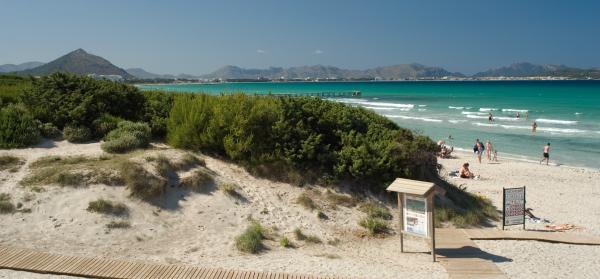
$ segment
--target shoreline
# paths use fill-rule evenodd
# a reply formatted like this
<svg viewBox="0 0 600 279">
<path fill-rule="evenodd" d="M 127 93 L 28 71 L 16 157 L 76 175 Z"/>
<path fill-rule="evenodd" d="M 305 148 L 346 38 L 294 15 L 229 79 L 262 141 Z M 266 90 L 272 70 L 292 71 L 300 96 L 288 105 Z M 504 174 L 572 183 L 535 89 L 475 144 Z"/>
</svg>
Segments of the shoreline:
<svg viewBox="0 0 600 279">
<path fill-rule="evenodd" d="M 400 82 L 517 82 L 521 81 L 532 82 L 553 82 L 586 81 L 600 81 L 600 79 L 478 79 L 474 80 L 470 79 L 463 80 L 453 79 L 440 79 L 432 80 L 424 79 L 422 80 L 363 80 L 323 81 L 311 80 L 307 81 L 244 81 L 239 82 L 233 81 L 227 82 L 192 82 L 170 83 L 133 83 L 132 86 L 148 86 L 157 85 L 161 86 L 168 85 L 202 85 L 225 84 L 243 84 L 266 83 L 363 83 Z"/>
</svg>

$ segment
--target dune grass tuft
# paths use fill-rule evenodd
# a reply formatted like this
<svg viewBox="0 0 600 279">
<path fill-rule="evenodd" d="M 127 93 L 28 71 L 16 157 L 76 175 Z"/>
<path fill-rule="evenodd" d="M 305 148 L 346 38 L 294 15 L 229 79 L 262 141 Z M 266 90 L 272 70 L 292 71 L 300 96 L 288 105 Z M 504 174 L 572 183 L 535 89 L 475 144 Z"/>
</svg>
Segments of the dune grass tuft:
<svg viewBox="0 0 600 279">
<path fill-rule="evenodd" d="M 211 175 L 207 173 L 204 169 L 195 169 L 192 174 L 188 176 L 181 179 L 180 186 L 189 190 L 194 191 L 201 191 L 205 189 L 208 184 L 213 182 L 213 179 Z"/>
<path fill-rule="evenodd" d="M 292 245 L 290 241 L 287 237 L 283 236 L 285 237 L 280 238 L 280 239 L 279 243 L 281 247 L 287 248 L 292 247 Z"/>
<path fill-rule="evenodd" d="M 15 172 L 26 162 L 21 158 L 9 155 L 3 155 L 1 156 L 0 157 L 0 171 L 8 170 L 12 172 Z"/>
<path fill-rule="evenodd" d="M 380 218 L 376 217 L 371 217 L 369 216 L 364 218 L 359 221 L 359 225 L 367 229 L 368 233 L 372 235 L 381 234 L 387 232 L 389 229 L 388 225 L 386 221 Z"/>
<path fill-rule="evenodd" d="M 231 183 L 225 183 L 219 185 L 219 189 L 229 196 L 235 197 L 239 196 L 239 193 L 237 191 L 239 188 L 239 186 L 235 184 Z"/>
<path fill-rule="evenodd" d="M 167 186 L 167 182 L 165 179 L 157 177 L 143 168 L 140 164 L 128 161 L 123 163 L 121 170 L 121 174 L 129 191 L 131 196 L 146 200 L 159 197 L 165 194 Z"/>
<path fill-rule="evenodd" d="M 360 204 L 360 210 L 366 213 L 368 217 L 373 218 L 379 218 L 385 220 L 391 220 L 392 218 L 393 217 L 388 208 L 382 205 L 378 204 L 374 202 L 365 202 Z"/>
<path fill-rule="evenodd" d="M 118 203 L 103 199 L 100 198 L 94 201 L 91 201 L 88 206 L 87 211 L 111 215 L 123 215 L 127 213 L 128 209 L 126 205 L 122 203 Z"/>
<path fill-rule="evenodd" d="M 261 243 L 264 238 L 265 230 L 258 222 L 254 221 L 243 233 L 235 238 L 235 244 L 237 249 L 243 252 L 255 254 L 259 252 L 264 249 L 264 245 Z"/>
<path fill-rule="evenodd" d="M 306 193 L 302 193 L 296 200 L 296 202 L 301 205 L 305 208 L 311 210 L 311 211 L 316 209 L 318 208 L 316 204 L 313 200 L 313 199 L 309 197 Z"/>
<path fill-rule="evenodd" d="M 304 234 L 300 228 L 296 228 L 293 232 L 297 240 L 302 241 L 304 241 L 308 243 L 312 243 L 317 244 L 322 243 L 321 239 L 316 236 L 312 235 L 308 235 Z"/>
<path fill-rule="evenodd" d="M 0 193 L 0 214 L 7 214 L 12 213 L 15 211 L 15 207 L 13 203 L 12 205 L 10 194 L 6 193 Z"/>
<path fill-rule="evenodd" d="M 112 221 L 105 226 L 109 229 L 123 229 L 130 228 L 131 226 L 131 224 L 127 221 Z"/>
<path fill-rule="evenodd" d="M 330 190 L 326 190 L 326 198 L 329 202 L 335 206 L 339 206 L 352 207 L 356 206 L 357 202 L 357 198 L 350 196 L 336 193 Z"/>
</svg>

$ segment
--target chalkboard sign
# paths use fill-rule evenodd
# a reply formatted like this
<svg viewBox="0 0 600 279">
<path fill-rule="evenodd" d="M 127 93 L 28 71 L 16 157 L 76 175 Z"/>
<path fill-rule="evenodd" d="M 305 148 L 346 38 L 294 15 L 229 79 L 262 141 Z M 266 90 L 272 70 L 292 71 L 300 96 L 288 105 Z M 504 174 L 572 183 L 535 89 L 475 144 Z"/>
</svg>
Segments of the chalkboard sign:
<svg viewBox="0 0 600 279">
<path fill-rule="evenodd" d="M 525 228 L 525 187 L 520 187 L 516 188 L 503 188 L 503 230 L 504 226 L 519 225 L 523 224 L 523 228 Z"/>
</svg>

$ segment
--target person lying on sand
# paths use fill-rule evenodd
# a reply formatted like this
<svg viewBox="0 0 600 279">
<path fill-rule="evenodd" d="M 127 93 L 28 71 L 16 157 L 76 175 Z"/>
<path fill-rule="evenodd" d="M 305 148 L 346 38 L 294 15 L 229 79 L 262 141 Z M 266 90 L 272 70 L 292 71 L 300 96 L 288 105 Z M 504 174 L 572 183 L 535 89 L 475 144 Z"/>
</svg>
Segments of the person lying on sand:
<svg viewBox="0 0 600 279">
<path fill-rule="evenodd" d="M 462 178 L 474 179 L 478 179 L 480 177 L 473 174 L 469 169 L 469 163 L 464 163 L 459 171 L 459 176 Z"/>
</svg>

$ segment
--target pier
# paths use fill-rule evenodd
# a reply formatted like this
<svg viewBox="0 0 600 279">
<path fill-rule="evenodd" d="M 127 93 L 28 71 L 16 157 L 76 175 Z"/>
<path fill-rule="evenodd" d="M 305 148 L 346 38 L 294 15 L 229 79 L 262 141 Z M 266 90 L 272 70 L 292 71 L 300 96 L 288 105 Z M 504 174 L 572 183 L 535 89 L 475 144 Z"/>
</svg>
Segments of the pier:
<svg viewBox="0 0 600 279">
<path fill-rule="evenodd" d="M 261 96 L 289 97 L 309 97 L 332 98 L 339 98 L 360 97 L 362 95 L 360 91 L 327 91 L 323 92 L 306 92 L 284 93 L 274 93 L 270 92 L 266 93 L 247 93 L 248 95 Z"/>
</svg>

